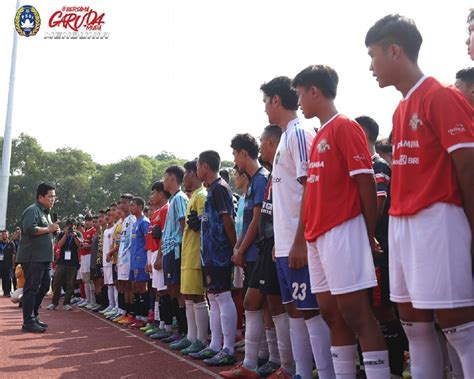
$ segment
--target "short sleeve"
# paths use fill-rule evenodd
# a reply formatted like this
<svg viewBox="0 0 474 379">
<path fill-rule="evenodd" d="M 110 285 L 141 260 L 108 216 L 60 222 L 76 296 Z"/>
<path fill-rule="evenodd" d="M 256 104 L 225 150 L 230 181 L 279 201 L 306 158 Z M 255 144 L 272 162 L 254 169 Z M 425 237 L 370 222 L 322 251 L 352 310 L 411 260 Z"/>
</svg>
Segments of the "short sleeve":
<svg viewBox="0 0 474 379">
<path fill-rule="evenodd" d="M 389 188 L 391 177 L 391 171 L 388 165 L 381 161 L 376 161 L 373 166 L 376 185 L 377 195 L 379 197 L 388 197 Z"/>
<path fill-rule="evenodd" d="M 298 180 L 302 178 L 307 176 L 309 157 L 309 153 L 312 142 L 316 133 L 308 129 L 297 127 L 289 142 L 291 145 L 291 149 L 293 160 L 295 166 L 296 178 L 294 178 Z"/>
<path fill-rule="evenodd" d="M 446 151 L 450 153 L 460 148 L 474 148 L 473 109 L 463 94 L 453 87 L 443 87 L 435 92 L 428 102 L 428 118 L 432 125 L 434 134 L 439 138 L 441 144 Z"/>
<path fill-rule="evenodd" d="M 337 147 L 341 151 L 342 156 L 346 163 L 349 175 L 352 177 L 359 174 L 373 174 L 374 172 L 372 167 L 372 163 L 365 135 L 360 125 L 355 122 L 348 121 L 336 127 L 335 134 Z"/>
<path fill-rule="evenodd" d="M 175 200 L 175 207 L 177 218 L 180 221 L 186 218 L 187 199 L 184 198 L 184 196 L 178 196 Z"/>
<path fill-rule="evenodd" d="M 206 195 L 204 194 L 200 194 L 196 199 L 196 206 L 198 215 L 202 215 L 204 213 L 204 209 L 206 200 Z"/>
<path fill-rule="evenodd" d="M 142 235 L 146 237 L 148 233 L 150 225 L 150 223 L 148 219 L 144 219 L 141 224 L 140 227 Z"/>
<path fill-rule="evenodd" d="M 165 207 L 161 209 L 160 214 L 160 226 L 161 230 L 164 230 L 166 219 L 168 211 L 168 207 Z"/>
<path fill-rule="evenodd" d="M 265 191 L 268 180 L 264 175 L 258 175 L 253 179 L 252 183 L 253 197 L 253 205 L 254 207 L 263 205 L 262 204 L 264 199 Z"/>
<path fill-rule="evenodd" d="M 228 214 L 232 216 L 234 211 L 233 204 L 233 200 L 230 196 L 230 193 L 226 187 L 219 185 L 214 187 L 212 196 L 214 200 L 214 204 L 217 210 L 220 215 L 224 214 Z"/>
</svg>

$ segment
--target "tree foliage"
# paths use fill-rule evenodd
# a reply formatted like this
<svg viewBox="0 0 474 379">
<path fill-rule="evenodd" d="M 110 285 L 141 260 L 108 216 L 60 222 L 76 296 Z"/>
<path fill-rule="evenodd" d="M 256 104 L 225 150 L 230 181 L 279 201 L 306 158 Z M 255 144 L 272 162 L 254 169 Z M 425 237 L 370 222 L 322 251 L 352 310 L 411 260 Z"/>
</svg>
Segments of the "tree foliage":
<svg viewBox="0 0 474 379">
<path fill-rule="evenodd" d="M 185 160 L 179 159 L 169 152 L 162 152 L 154 157 L 142 155 L 137 157 L 129 157 L 118 162 L 106 165 L 102 165 L 95 163 L 90 155 L 78 149 L 66 148 L 60 148 L 53 152 L 46 152 L 40 145 L 35 138 L 22 133 L 18 138 L 14 139 L 12 143 L 12 149 L 9 192 L 7 215 L 7 228 L 11 230 L 19 223 L 22 211 L 35 200 L 36 189 L 39 183 L 46 182 L 53 184 L 56 188 L 58 198 L 54 210 L 61 218 L 74 217 L 105 208 L 111 203 L 118 200 L 121 193 L 130 193 L 147 199 L 153 181 L 163 178 L 165 169 L 172 164 L 183 164 Z M 0 153 L 2 149 L 3 141 L 0 137 Z"/>
</svg>

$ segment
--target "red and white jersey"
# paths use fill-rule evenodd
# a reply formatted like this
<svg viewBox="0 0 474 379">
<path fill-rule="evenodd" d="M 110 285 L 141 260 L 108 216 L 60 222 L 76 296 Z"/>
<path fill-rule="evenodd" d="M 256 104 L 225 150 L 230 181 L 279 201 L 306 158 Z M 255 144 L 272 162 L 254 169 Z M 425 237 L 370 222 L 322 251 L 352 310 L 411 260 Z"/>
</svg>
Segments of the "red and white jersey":
<svg viewBox="0 0 474 379">
<path fill-rule="evenodd" d="M 92 245 L 93 238 L 96 232 L 96 229 L 92 227 L 87 230 L 84 231 L 83 236 L 83 243 L 88 245 Z M 91 247 L 85 248 L 86 247 L 82 247 L 80 250 L 80 255 L 86 255 L 91 254 Z"/>
<path fill-rule="evenodd" d="M 160 241 L 158 241 L 152 238 L 152 230 L 155 225 L 159 225 L 162 231 L 163 231 L 169 206 L 169 203 L 167 203 L 159 209 L 154 212 L 150 220 L 150 224 L 148 233 L 146 237 L 146 241 L 145 248 L 146 251 L 155 251 L 159 250 L 159 245 Z"/>
<path fill-rule="evenodd" d="M 373 175 L 372 162 L 364 132 L 359 124 L 343 115 L 336 114 L 321 127 L 315 138 L 311 147 L 310 159 L 308 167 L 308 175 L 304 200 L 304 211 L 305 237 L 307 241 L 313 242 L 320 236 L 334 227 L 361 214 L 358 185 L 353 177 L 359 174 L 368 174 Z"/>
<path fill-rule="evenodd" d="M 453 87 L 440 84 L 437 80 L 431 77 L 423 77 L 418 82 L 408 93 L 398 106 L 393 117 L 393 130 L 392 134 L 393 156 L 391 194 L 392 198 L 389 213 L 393 216 L 402 216 L 413 215 L 437 202 L 451 203 L 458 206 L 462 205 L 454 166 L 450 156 L 453 151 L 462 148 L 474 148 L 473 110 L 463 94 Z"/>
<path fill-rule="evenodd" d="M 303 127 L 297 118 L 289 122 L 286 130 L 282 135 L 275 156 L 272 169 L 273 214 L 273 224 L 275 243 L 275 257 L 287 257 L 295 236 L 300 214 L 300 209 L 303 192 L 303 186 L 300 182 L 301 178 L 306 178 L 308 169 L 309 153 L 310 147 L 316 133 L 313 129 Z"/>
</svg>

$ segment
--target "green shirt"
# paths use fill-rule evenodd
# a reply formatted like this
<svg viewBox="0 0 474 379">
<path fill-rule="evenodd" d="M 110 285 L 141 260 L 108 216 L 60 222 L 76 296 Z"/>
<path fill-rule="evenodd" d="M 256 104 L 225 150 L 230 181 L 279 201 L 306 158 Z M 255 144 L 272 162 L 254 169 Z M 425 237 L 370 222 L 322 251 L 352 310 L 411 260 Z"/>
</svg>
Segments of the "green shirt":
<svg viewBox="0 0 474 379">
<path fill-rule="evenodd" d="M 36 202 L 24 210 L 21 220 L 21 228 L 22 234 L 19 249 L 16 258 L 16 262 L 20 263 L 31 262 L 52 262 L 54 257 L 53 248 L 53 241 L 54 237 L 52 233 L 48 233 L 40 235 L 35 235 L 38 229 L 38 228 L 47 227 L 52 223 L 49 212 L 49 209 L 43 207 L 40 203 Z"/>
</svg>

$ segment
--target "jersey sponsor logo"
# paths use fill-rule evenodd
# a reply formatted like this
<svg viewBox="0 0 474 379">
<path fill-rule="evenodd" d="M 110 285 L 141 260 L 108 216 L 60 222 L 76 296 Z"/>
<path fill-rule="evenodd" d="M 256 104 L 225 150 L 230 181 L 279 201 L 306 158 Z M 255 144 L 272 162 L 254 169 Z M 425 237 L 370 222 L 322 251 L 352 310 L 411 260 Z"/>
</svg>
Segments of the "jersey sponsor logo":
<svg viewBox="0 0 474 379">
<path fill-rule="evenodd" d="M 280 183 L 282 182 L 282 178 L 278 177 L 273 177 L 272 180 L 273 183 Z"/>
<path fill-rule="evenodd" d="M 354 161 L 359 162 L 366 160 L 366 158 L 364 154 L 358 154 L 354 156 L 353 157 Z"/>
<path fill-rule="evenodd" d="M 449 129 L 448 132 L 451 136 L 457 135 L 457 134 L 465 132 L 466 130 L 463 125 L 464 124 L 458 124 L 453 128 Z"/>
<path fill-rule="evenodd" d="M 309 176 L 308 181 L 310 183 L 314 183 L 319 181 L 319 175 L 315 175 L 313 174 Z"/>
<path fill-rule="evenodd" d="M 263 202 L 261 210 L 261 212 L 270 215 L 272 215 L 272 211 L 273 207 L 272 203 Z"/>
<path fill-rule="evenodd" d="M 419 163 L 419 158 L 417 157 L 410 157 L 406 155 L 402 154 L 399 159 L 393 160 L 393 165 L 418 165 Z"/>
<path fill-rule="evenodd" d="M 423 123 L 421 119 L 419 117 L 418 113 L 415 112 L 412 116 L 410 120 L 409 124 L 412 130 L 415 131 L 417 130 L 419 126 L 423 125 Z"/>
<path fill-rule="evenodd" d="M 304 161 L 302 162 L 301 163 L 301 170 L 306 172 L 308 169 L 308 162 Z"/>
<path fill-rule="evenodd" d="M 309 163 L 309 167 L 310 169 L 317 168 L 324 168 L 324 161 L 319 161 L 315 162 L 311 162 Z"/>
<path fill-rule="evenodd" d="M 397 149 L 399 149 L 403 147 L 410 148 L 418 148 L 420 147 L 419 142 L 418 140 L 403 140 L 397 143 Z"/>
<path fill-rule="evenodd" d="M 328 139 L 322 139 L 317 146 L 317 149 L 319 153 L 323 153 L 327 151 L 331 148 L 327 140 Z"/>
</svg>

